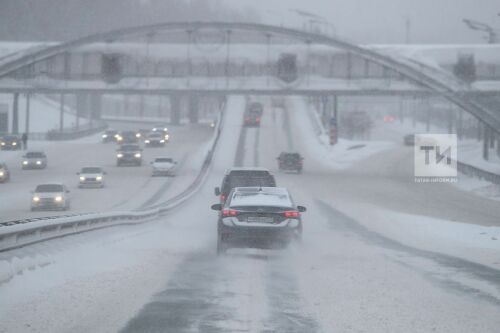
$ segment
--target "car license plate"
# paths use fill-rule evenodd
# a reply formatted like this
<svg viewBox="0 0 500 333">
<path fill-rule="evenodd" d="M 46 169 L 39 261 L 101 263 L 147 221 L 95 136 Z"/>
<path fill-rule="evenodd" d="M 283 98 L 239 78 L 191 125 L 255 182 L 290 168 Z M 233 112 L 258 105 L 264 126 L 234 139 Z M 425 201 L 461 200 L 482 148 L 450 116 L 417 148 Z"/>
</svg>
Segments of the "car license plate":
<svg viewBox="0 0 500 333">
<path fill-rule="evenodd" d="M 248 217 L 247 218 L 247 222 L 265 223 L 273 223 L 274 221 L 275 220 L 271 217 L 252 216 L 250 216 Z"/>
</svg>

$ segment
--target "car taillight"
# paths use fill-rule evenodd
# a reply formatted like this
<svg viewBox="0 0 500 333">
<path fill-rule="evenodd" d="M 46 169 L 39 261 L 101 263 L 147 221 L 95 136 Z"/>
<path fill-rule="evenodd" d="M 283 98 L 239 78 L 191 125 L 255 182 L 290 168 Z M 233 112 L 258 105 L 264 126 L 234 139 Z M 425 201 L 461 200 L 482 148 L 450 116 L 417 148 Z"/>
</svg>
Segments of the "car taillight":
<svg viewBox="0 0 500 333">
<path fill-rule="evenodd" d="M 230 209 L 225 209 L 221 212 L 224 214 L 222 215 L 227 217 L 231 216 L 236 216 L 240 213 L 238 211 Z"/>
<path fill-rule="evenodd" d="M 221 194 L 220 197 L 221 202 L 224 202 L 225 200 L 225 195 Z"/>
<path fill-rule="evenodd" d="M 287 211 L 283 212 L 284 217 L 289 218 L 296 218 L 300 217 L 300 212 L 296 211 Z"/>
<path fill-rule="evenodd" d="M 258 122 L 260 122 L 261 118 L 260 120 L 260 117 L 257 117 L 256 120 Z"/>
</svg>

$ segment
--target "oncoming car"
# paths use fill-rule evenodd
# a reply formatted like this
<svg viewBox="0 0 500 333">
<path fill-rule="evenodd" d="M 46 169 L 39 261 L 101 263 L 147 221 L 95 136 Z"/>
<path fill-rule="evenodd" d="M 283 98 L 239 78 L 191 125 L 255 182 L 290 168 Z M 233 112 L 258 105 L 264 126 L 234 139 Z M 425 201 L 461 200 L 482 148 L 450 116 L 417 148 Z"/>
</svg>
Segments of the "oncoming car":
<svg viewBox="0 0 500 333">
<path fill-rule="evenodd" d="M 70 207 L 70 201 L 69 194 L 70 192 L 64 184 L 58 183 L 51 183 L 47 184 L 41 184 L 37 186 L 33 192 L 31 203 L 31 211 L 40 210 L 68 210 Z"/>
<path fill-rule="evenodd" d="M 230 248 L 246 247 L 267 249 L 274 248 L 285 248 L 293 240 L 300 241 L 302 236 L 302 226 L 301 213 L 306 211 L 305 207 L 295 205 L 287 189 L 274 187 L 237 187 L 232 190 L 225 204 L 215 204 L 210 208 L 220 211 L 217 228 L 217 254 L 223 253 Z"/>
<path fill-rule="evenodd" d="M 148 147 L 161 147 L 165 146 L 166 141 L 164 135 L 161 134 L 163 133 L 153 132 L 146 136 L 146 138 L 144 142 L 147 148 Z"/>
<path fill-rule="evenodd" d="M 45 169 L 47 166 L 47 157 L 45 153 L 41 151 L 28 151 L 22 158 L 22 169 Z"/>
<path fill-rule="evenodd" d="M 22 148 L 22 144 L 21 140 L 18 136 L 12 135 L 6 135 L 0 139 L 0 149 L 3 150 L 19 150 Z"/>
<path fill-rule="evenodd" d="M 152 175 L 153 177 L 158 176 L 173 176 L 175 175 L 175 171 L 177 164 L 172 158 L 166 157 L 157 157 L 152 163 L 151 161 L 152 169 Z"/>
<path fill-rule="evenodd" d="M 125 164 L 129 165 L 142 166 L 142 150 L 139 145 L 127 144 L 121 146 L 117 151 L 117 167 Z"/>
<path fill-rule="evenodd" d="M 10 180 L 10 172 L 6 164 L 1 162 L 0 163 L 0 183 L 2 183 L 6 182 Z"/>
<path fill-rule="evenodd" d="M 115 142 L 117 141 L 118 133 L 116 130 L 108 129 L 102 135 L 102 142 L 105 143 L 111 142 Z"/>
<path fill-rule="evenodd" d="M 105 182 L 104 181 L 104 176 L 107 173 L 100 167 L 83 167 L 80 172 L 76 173 L 79 177 L 79 181 L 78 185 L 80 188 L 89 187 L 96 187 L 100 188 L 104 187 Z"/>
</svg>

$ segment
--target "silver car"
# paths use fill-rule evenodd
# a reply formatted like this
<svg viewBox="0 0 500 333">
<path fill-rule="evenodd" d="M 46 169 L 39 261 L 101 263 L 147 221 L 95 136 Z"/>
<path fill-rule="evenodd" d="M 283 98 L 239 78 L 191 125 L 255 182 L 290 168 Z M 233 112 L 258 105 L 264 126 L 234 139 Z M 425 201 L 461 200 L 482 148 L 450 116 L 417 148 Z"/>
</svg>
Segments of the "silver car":
<svg viewBox="0 0 500 333">
<path fill-rule="evenodd" d="M 51 183 L 47 184 L 42 184 L 38 185 L 32 193 L 31 206 L 31 211 L 40 210 L 68 210 L 70 207 L 70 199 L 69 194 L 70 192 L 64 184 L 58 183 Z"/>
<path fill-rule="evenodd" d="M 47 157 L 45 153 L 41 151 L 28 151 L 22 158 L 22 169 L 45 169 L 47 166 Z"/>
<path fill-rule="evenodd" d="M 105 182 L 104 177 L 107 173 L 100 167 L 83 167 L 80 172 L 76 173 L 79 177 L 79 182 L 78 186 L 81 188 L 88 187 L 96 187 L 100 188 L 104 187 Z"/>
<path fill-rule="evenodd" d="M 153 177 L 158 176 L 173 176 L 175 175 L 175 171 L 177 164 L 178 163 L 171 158 L 167 157 L 157 157 L 152 163 L 151 161 L 152 169 L 152 175 Z"/>
</svg>

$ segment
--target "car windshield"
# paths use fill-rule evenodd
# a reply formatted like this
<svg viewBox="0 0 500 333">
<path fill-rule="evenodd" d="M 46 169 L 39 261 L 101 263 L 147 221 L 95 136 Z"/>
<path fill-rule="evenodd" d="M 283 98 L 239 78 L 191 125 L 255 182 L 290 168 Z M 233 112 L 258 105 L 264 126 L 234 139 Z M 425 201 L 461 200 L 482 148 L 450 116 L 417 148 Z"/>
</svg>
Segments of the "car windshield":
<svg viewBox="0 0 500 333">
<path fill-rule="evenodd" d="M 157 158 L 156 157 L 155 162 L 162 163 L 172 163 L 173 161 L 173 159 L 171 158 Z"/>
<path fill-rule="evenodd" d="M 148 138 L 153 139 L 163 138 L 162 137 L 162 135 L 161 134 L 153 133 L 155 134 L 150 134 L 149 133 Z"/>
<path fill-rule="evenodd" d="M 35 192 L 41 193 L 48 192 L 63 192 L 64 190 L 63 186 L 58 184 L 45 184 L 41 185 L 38 185 L 35 190 Z"/>
<path fill-rule="evenodd" d="M 41 152 L 29 152 L 25 154 L 26 158 L 41 158 L 45 157 L 45 154 Z"/>
<path fill-rule="evenodd" d="M 120 148 L 121 151 L 136 151 L 140 150 L 140 147 L 139 146 L 131 145 L 125 145 Z"/>
<path fill-rule="evenodd" d="M 83 169 L 82 167 L 81 173 L 92 174 L 102 173 L 102 169 L 98 167 L 84 167 Z"/>
</svg>

